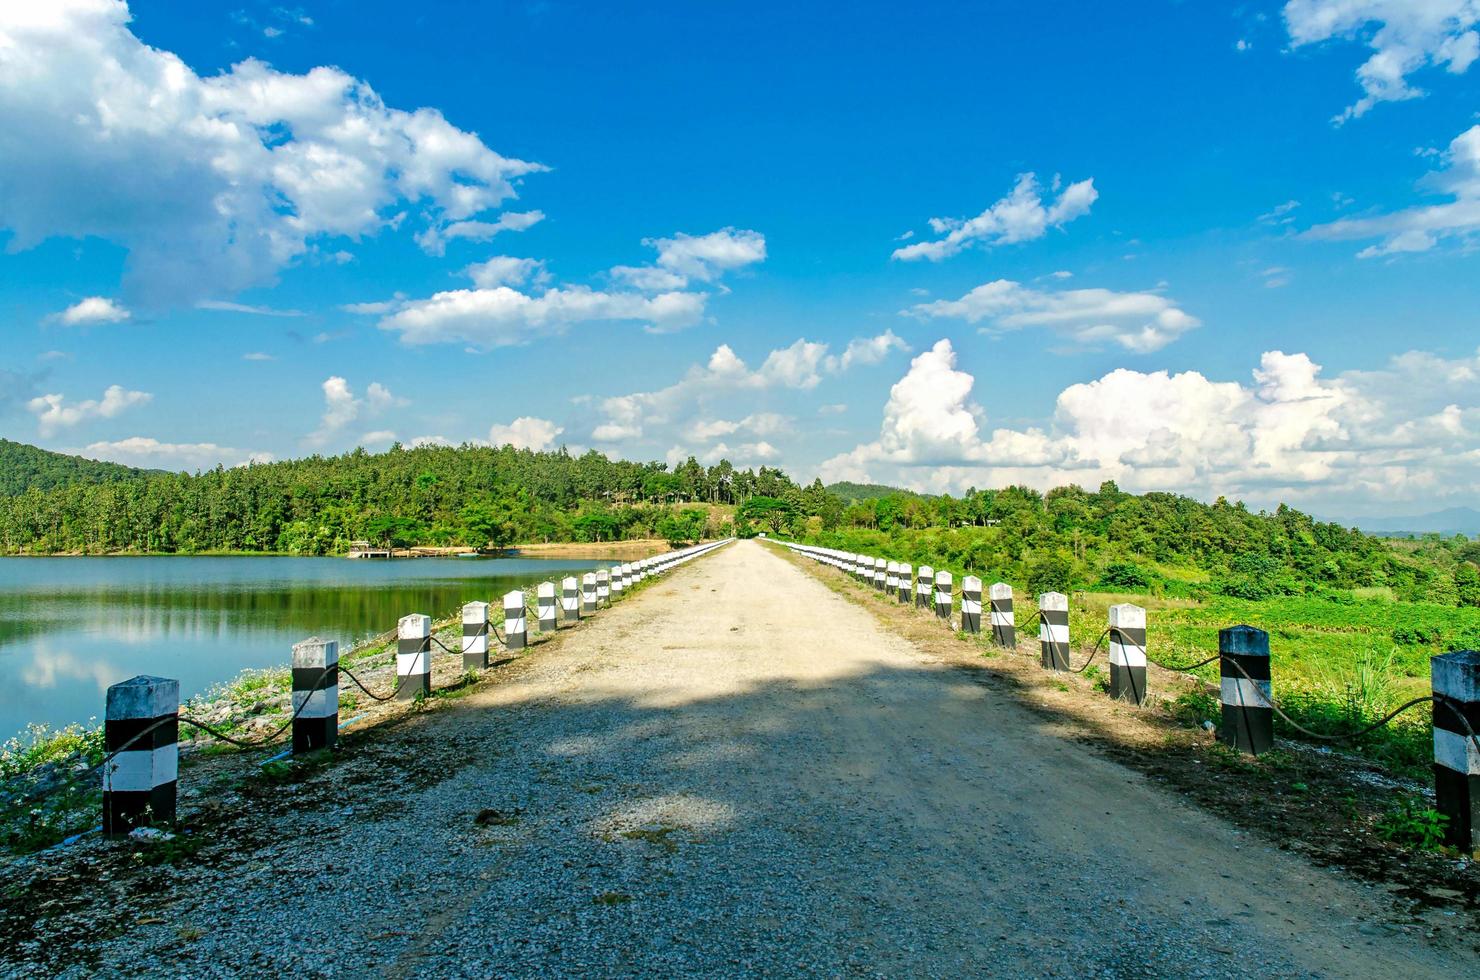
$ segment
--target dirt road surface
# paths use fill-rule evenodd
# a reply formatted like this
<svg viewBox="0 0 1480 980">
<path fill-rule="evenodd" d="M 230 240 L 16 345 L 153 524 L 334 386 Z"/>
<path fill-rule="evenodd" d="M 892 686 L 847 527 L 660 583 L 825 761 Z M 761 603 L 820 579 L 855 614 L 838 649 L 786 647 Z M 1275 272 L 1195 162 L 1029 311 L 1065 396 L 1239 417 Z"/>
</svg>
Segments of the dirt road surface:
<svg viewBox="0 0 1480 980">
<path fill-rule="evenodd" d="M 280 972 L 395 976 L 766 974 L 851 975 L 1456 977 L 1475 968 L 1466 952 L 1436 947 L 1388 922 L 1383 896 L 1235 830 L 1121 767 L 1044 730 L 1038 716 L 881 628 L 873 616 L 758 542 L 740 542 L 691 564 L 503 670 L 501 679 L 440 710 L 418 715 L 307 782 L 283 788 L 269 812 L 244 810 L 230 840 L 208 846 L 200 868 L 167 871 L 164 886 L 132 895 L 114 912 L 126 926 L 110 939 L 82 943 L 70 973 L 205 975 Z"/>
</svg>

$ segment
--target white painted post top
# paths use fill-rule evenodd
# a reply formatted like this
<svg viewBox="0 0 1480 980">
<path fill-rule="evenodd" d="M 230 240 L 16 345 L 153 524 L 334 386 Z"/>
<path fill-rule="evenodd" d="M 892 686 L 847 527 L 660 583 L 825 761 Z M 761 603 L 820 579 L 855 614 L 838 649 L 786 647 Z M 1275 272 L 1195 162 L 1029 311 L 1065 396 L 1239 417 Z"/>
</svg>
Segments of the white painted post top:
<svg viewBox="0 0 1480 980">
<path fill-rule="evenodd" d="M 1011 586 L 1005 583 L 998 582 L 990 586 L 990 598 L 995 600 L 1000 599 L 1011 599 L 1013 596 L 1013 591 Z"/>
<path fill-rule="evenodd" d="M 1142 607 L 1129 603 L 1123 603 L 1110 606 L 1108 612 L 1108 626 L 1119 628 L 1139 628 L 1144 629 L 1146 625 L 1146 610 Z"/>
<path fill-rule="evenodd" d="M 1068 611 L 1068 597 L 1064 594 L 1057 592 L 1042 593 L 1038 598 L 1038 607 L 1042 610 Z"/>
<path fill-rule="evenodd" d="M 540 582 L 537 587 L 537 596 L 540 598 L 554 598 L 556 590 L 553 582 Z"/>
<path fill-rule="evenodd" d="M 403 617 L 398 622 L 398 636 L 403 639 L 419 639 L 429 637 L 431 621 L 429 615 L 413 613 Z"/>
<path fill-rule="evenodd" d="M 942 570 L 935 574 L 935 581 L 937 585 L 944 585 L 949 586 L 952 581 L 952 575 L 947 571 Z"/>
<path fill-rule="evenodd" d="M 105 718 L 109 720 L 134 719 L 147 719 L 177 713 L 179 705 L 179 680 L 146 675 L 137 676 L 110 686 L 106 691 Z"/>
<path fill-rule="evenodd" d="M 575 589 L 578 584 L 578 580 L 572 576 L 563 578 L 561 584 L 563 589 Z"/>
<path fill-rule="evenodd" d="M 489 614 L 489 603 L 481 601 L 473 601 L 465 604 L 462 608 L 462 623 L 480 623 L 487 622 Z"/>
<path fill-rule="evenodd" d="M 316 636 L 294 644 L 292 651 L 292 667 L 297 668 L 322 668 L 337 663 L 337 640 L 322 640 Z"/>
<path fill-rule="evenodd" d="M 523 592 L 519 591 L 512 591 L 505 594 L 503 598 L 503 605 L 506 616 L 510 609 L 522 610 L 525 604 L 525 598 Z"/>
<path fill-rule="evenodd" d="M 981 580 L 977 577 L 973 576 L 967 576 L 962 579 L 961 588 L 963 592 L 969 592 L 980 593 L 982 586 Z"/>
</svg>

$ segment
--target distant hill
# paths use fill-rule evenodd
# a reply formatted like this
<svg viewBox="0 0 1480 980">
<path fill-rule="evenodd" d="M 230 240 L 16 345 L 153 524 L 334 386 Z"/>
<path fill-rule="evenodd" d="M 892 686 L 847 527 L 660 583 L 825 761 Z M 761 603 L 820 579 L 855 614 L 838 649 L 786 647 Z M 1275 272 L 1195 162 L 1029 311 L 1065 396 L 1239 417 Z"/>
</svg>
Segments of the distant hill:
<svg viewBox="0 0 1480 980">
<path fill-rule="evenodd" d="M 910 497 L 923 497 L 927 496 L 905 489 L 875 484 L 863 484 L 848 482 L 840 482 L 825 486 L 828 491 L 846 501 L 851 502 L 881 498 L 892 495 L 900 495 Z"/>
<path fill-rule="evenodd" d="M 100 484 L 147 477 L 157 472 L 52 452 L 41 448 L 0 438 L 0 495 L 11 496 L 22 494 L 32 488 L 44 491 L 75 484 Z"/>
<path fill-rule="evenodd" d="M 1437 533 L 1446 536 L 1461 534 L 1468 536 L 1480 535 L 1480 510 L 1468 507 L 1452 507 L 1440 511 L 1414 516 L 1358 519 L 1342 523 L 1357 527 L 1370 534 L 1381 536 L 1399 536 Z"/>
</svg>

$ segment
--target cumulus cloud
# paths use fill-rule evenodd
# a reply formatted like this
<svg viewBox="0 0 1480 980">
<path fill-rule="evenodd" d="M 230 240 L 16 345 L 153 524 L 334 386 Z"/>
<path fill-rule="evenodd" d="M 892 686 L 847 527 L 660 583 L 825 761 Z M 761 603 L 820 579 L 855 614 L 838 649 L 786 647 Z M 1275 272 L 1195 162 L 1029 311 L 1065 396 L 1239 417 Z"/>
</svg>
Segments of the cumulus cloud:
<svg viewBox="0 0 1480 980">
<path fill-rule="evenodd" d="M 1451 198 L 1443 203 L 1408 208 L 1391 213 L 1352 218 L 1315 226 L 1304 233 L 1304 237 L 1320 240 L 1349 241 L 1380 239 L 1357 253 L 1359 257 L 1366 258 L 1430 250 L 1442 241 L 1454 239 L 1467 246 L 1480 229 L 1480 124 L 1457 136 L 1442 155 L 1446 168 L 1428 175 L 1423 184 Z"/>
<path fill-rule="evenodd" d="M 1475 0 L 1288 0 L 1283 12 L 1292 48 L 1337 39 L 1360 40 L 1374 52 L 1355 72 L 1364 96 L 1333 119 L 1337 124 L 1363 115 L 1379 102 L 1413 99 L 1424 95 L 1423 90 L 1410 84 L 1409 76 L 1427 67 L 1442 67 L 1455 76 L 1466 72 L 1480 54 L 1480 36 L 1475 29 L 1480 22 L 1480 3 Z"/>
<path fill-rule="evenodd" d="M 545 216 L 542 211 L 535 210 L 527 212 L 506 212 L 493 221 L 469 220 L 452 222 L 442 226 L 429 228 L 416 236 L 415 241 L 429 254 L 439 256 L 445 254 L 446 244 L 452 240 L 487 241 L 504 231 L 524 231 L 543 220 Z"/>
<path fill-rule="evenodd" d="M 747 446 L 750 459 L 769 458 L 761 445 L 776 449 L 762 437 L 773 437 L 788 431 L 790 419 L 776 412 L 756 411 L 736 420 L 728 415 L 743 398 L 758 399 L 772 390 L 807 392 L 819 385 L 825 376 L 840 374 L 855 364 L 875 362 L 893 350 L 908 349 L 888 330 L 878 337 L 856 339 L 847 346 L 854 356 L 830 354 L 830 345 L 801 338 L 786 347 L 770 350 L 758 368 L 753 368 L 725 343 L 715 349 L 705 364 L 692 366 L 678 382 L 656 391 L 639 392 L 600 399 L 597 408 L 601 416 L 592 429 L 591 440 L 609 446 L 640 441 L 672 446 L 686 456 L 697 447 L 697 456 L 713 455 L 703 443 L 744 433 L 754 441 L 724 447 L 738 456 L 739 446 Z M 724 414 L 715 409 L 722 404 Z"/>
<path fill-rule="evenodd" d="M 1012 191 L 974 218 L 932 218 L 929 223 L 935 234 L 944 236 L 933 240 L 921 241 L 894 249 L 892 259 L 907 261 L 922 259 L 940 261 L 955 255 L 973 245 L 988 247 L 1033 240 L 1043 237 L 1050 228 L 1058 228 L 1089 212 L 1098 195 L 1091 179 L 1076 182 L 1060 189 L 1060 180 L 1055 176 L 1051 189 L 1058 192 L 1057 199 L 1044 201 L 1041 186 L 1033 172 L 1019 175 Z"/>
<path fill-rule="evenodd" d="M 114 300 L 98 296 L 93 296 L 84 299 L 56 314 L 51 318 L 66 326 L 83 326 L 119 322 L 129 319 L 131 314 Z M 3 198 L 3 190 L 0 190 L 0 198 Z M 0 214 L 1 222 L 4 214 Z"/>
<path fill-rule="evenodd" d="M 352 312 L 383 315 L 379 327 L 399 334 L 402 342 L 415 345 L 457 341 L 484 350 L 527 343 L 537 339 L 561 335 L 575 324 L 608 321 L 641 322 L 649 331 L 666 332 L 692 326 L 703 318 L 710 291 L 690 288 L 691 281 L 711 283 L 724 273 L 764 259 L 764 238 L 759 233 L 728 228 L 708 235 L 649 240 L 645 243 L 659 250 L 657 265 L 639 268 L 617 267 L 612 274 L 629 288 L 600 290 L 583 285 L 544 286 L 550 278 L 540 261 L 499 256 L 465 269 L 476 288 L 441 291 L 425 299 L 357 304 L 344 308 Z"/>
<path fill-rule="evenodd" d="M 989 320 L 998 332 L 1034 327 L 1045 327 L 1081 344 L 1097 345 L 1109 342 L 1134 353 L 1148 353 L 1165 347 L 1186 332 L 1200 325 L 1200 321 L 1179 308 L 1172 299 L 1155 292 L 1119 292 L 1098 288 L 1044 291 L 1003 279 L 980 285 L 956 300 L 941 300 L 915 305 L 904 313 L 921 318 L 958 318 L 973 323 Z"/>
<path fill-rule="evenodd" d="M 1480 374 L 1480 354 L 1451 361 L 1418 351 L 1395 358 L 1380 371 L 1351 371 L 1329 380 L 1305 353 L 1265 352 L 1248 382 L 1212 380 L 1197 372 L 1143 372 L 1121 369 L 1061 391 L 1051 420 L 1027 428 L 992 427 L 984 410 L 970 399 L 975 378 L 957 368 L 953 346 L 945 339 L 914 359 L 907 374 L 891 390 L 878 438 L 828 460 L 821 469 L 824 480 L 892 481 L 925 490 L 958 491 L 966 487 L 1023 483 L 1044 489 L 1071 482 L 1089 486 L 1111 478 L 1130 490 L 1177 490 L 1209 499 L 1218 495 L 1251 499 L 1258 504 L 1409 499 L 1430 501 L 1464 493 L 1480 476 L 1480 410 L 1473 387 Z"/>
<path fill-rule="evenodd" d="M 48 438 L 60 429 L 69 428 L 93 419 L 114 418 L 131 408 L 145 404 L 152 400 L 152 395 L 145 392 L 127 390 L 116 384 L 108 387 L 101 398 L 68 403 L 64 395 L 58 393 L 44 394 L 31 399 L 27 404 L 28 409 L 37 417 L 39 434 Z"/>
<path fill-rule="evenodd" d="M 409 404 L 409 400 L 395 396 L 385 385 L 378 382 L 370 383 L 363 398 L 357 397 L 347 380 L 340 376 L 331 376 L 322 383 L 321 388 L 324 400 L 324 408 L 318 428 L 303 439 L 304 446 L 320 447 L 329 443 L 351 423 L 368 416 L 373 417 L 395 407 L 403 407 Z"/>
<path fill-rule="evenodd" d="M 661 290 L 684 288 L 692 281 L 709 282 L 717 280 L 723 273 L 761 262 L 766 258 L 765 237 L 759 232 L 728 227 L 712 233 L 696 236 L 680 233 L 671 238 L 644 239 L 644 244 L 658 250 L 658 256 L 654 266 L 637 267 L 617 266 L 611 270 L 613 277 L 627 281 L 638 289 Z"/>
<path fill-rule="evenodd" d="M 550 278 L 541 260 L 504 256 L 496 256 L 479 263 L 475 263 L 465 268 L 465 273 L 479 289 L 492 289 L 502 286 L 519 286 L 532 280 L 539 284 Z"/>
<path fill-rule="evenodd" d="M 227 295 L 267 281 L 323 239 L 363 237 L 393 225 L 410 205 L 446 238 L 451 224 L 470 220 L 514 197 L 516 180 L 545 167 L 500 155 L 429 107 L 407 112 L 386 106 L 369 84 L 334 67 L 317 67 L 303 74 L 280 72 L 252 58 L 216 75 L 202 77 L 175 54 L 145 45 L 129 30 L 130 12 L 124 0 L 50 0 L 0 5 L 0 194 L 0 225 L 12 231 L 11 248 L 27 248 L 51 237 L 100 237 L 127 249 L 125 292 L 155 302 L 187 302 Z"/>
<path fill-rule="evenodd" d="M 542 451 L 550 448 L 564 429 L 549 420 L 528 416 L 516 418 L 509 424 L 495 424 L 490 428 L 488 440 L 494 446 L 510 445 L 515 448 Z"/>
<path fill-rule="evenodd" d="M 90 458 L 115 462 L 138 467 L 189 471 L 213 468 L 218 465 L 233 467 L 255 463 L 264 463 L 273 461 L 272 453 L 243 450 L 210 443 L 177 443 L 163 442 L 155 438 L 134 436 L 123 440 L 96 442 L 70 452 Z"/>
</svg>

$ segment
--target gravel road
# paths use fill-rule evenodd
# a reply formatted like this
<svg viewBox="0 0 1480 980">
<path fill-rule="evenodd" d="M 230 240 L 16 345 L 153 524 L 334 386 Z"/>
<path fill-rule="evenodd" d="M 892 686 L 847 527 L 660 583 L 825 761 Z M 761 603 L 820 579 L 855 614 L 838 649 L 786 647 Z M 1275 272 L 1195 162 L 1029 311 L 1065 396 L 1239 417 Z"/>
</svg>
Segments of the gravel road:
<svg viewBox="0 0 1480 980">
<path fill-rule="evenodd" d="M 117 936 L 92 944 L 75 975 L 295 973 L 406 976 L 751 974 L 1077 976 L 1462 976 L 1475 966 L 1388 923 L 1383 896 L 1243 834 L 1118 766 L 1043 730 L 1043 720 L 880 627 L 871 615 L 757 542 L 740 542 L 688 566 L 507 668 L 497 683 L 387 730 L 378 748 L 297 787 L 264 835 L 261 815 L 244 814 L 234 851 L 200 868 L 170 871 L 160 890 L 142 889 L 115 913 L 130 924 Z"/>
</svg>

